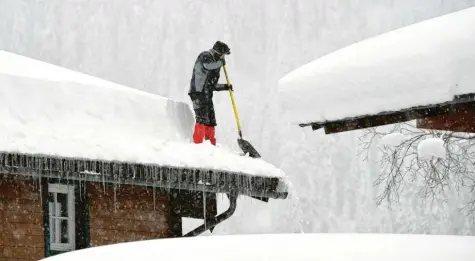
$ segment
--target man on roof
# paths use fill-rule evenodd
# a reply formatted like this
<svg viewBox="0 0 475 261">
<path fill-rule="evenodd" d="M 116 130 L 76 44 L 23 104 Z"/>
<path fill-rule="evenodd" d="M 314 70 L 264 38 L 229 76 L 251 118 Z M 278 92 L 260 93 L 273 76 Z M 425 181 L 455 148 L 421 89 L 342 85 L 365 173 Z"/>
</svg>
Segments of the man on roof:
<svg viewBox="0 0 475 261">
<path fill-rule="evenodd" d="M 233 90 L 232 85 L 222 84 L 217 84 L 220 77 L 220 68 L 226 64 L 225 59 L 225 55 L 231 54 L 228 45 L 218 40 L 210 50 L 201 52 L 198 56 L 194 65 L 192 79 L 191 77 L 190 88 L 188 94 L 192 100 L 196 123 L 195 124 L 193 138 L 194 143 L 201 143 L 205 140 L 210 140 L 211 144 L 216 145 L 215 130 L 215 126 L 217 126 L 213 101 L 213 92 L 218 91 Z"/>
</svg>

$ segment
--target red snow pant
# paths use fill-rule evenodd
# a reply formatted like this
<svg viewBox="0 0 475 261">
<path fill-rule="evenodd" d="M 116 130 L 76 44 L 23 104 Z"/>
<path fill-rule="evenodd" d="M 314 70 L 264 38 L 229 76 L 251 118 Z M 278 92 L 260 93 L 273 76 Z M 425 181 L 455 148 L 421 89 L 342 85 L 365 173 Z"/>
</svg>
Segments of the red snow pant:
<svg viewBox="0 0 475 261">
<path fill-rule="evenodd" d="M 194 143 L 198 144 L 203 142 L 203 138 L 205 140 L 210 140 L 210 141 L 212 145 L 216 145 L 215 133 L 215 129 L 214 126 L 210 126 L 200 123 L 196 123 L 195 126 L 194 130 L 193 139 Z"/>
</svg>

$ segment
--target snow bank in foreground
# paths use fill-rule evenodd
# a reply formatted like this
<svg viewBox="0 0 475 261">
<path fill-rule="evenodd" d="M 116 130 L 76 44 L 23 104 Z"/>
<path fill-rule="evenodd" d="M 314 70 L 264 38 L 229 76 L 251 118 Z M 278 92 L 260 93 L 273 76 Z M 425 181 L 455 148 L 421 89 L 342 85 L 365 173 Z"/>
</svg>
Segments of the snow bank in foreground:
<svg viewBox="0 0 475 261">
<path fill-rule="evenodd" d="M 417 149 L 419 158 L 424 159 L 430 159 L 434 157 L 445 159 L 446 155 L 446 150 L 444 146 L 444 142 L 442 139 L 438 138 L 429 138 L 420 142 Z"/>
<path fill-rule="evenodd" d="M 208 144 L 195 145 L 189 141 L 194 123 L 192 111 L 187 104 L 175 101 L 94 78 L 19 56 L 0 51 L 0 129 L 0 151 L 56 155 L 60 156 L 157 164 L 171 166 L 212 169 L 238 172 L 255 175 L 281 177 L 285 174 L 279 169 L 261 159 L 255 159 L 240 156 L 235 152 Z"/>
<path fill-rule="evenodd" d="M 425 105 L 452 100 L 454 95 L 475 92 L 475 7 L 474 7 L 422 22 L 365 40 L 320 58 L 288 74 L 279 81 L 280 89 L 281 109 L 284 117 L 293 123 L 318 122 L 402 109 L 414 106 Z"/>
<path fill-rule="evenodd" d="M 50 261 L 99 261 L 108 260 L 112 261 L 127 260 L 159 260 L 163 261 L 188 260 L 225 261 L 260 260 L 287 261 L 302 260 L 373 261 L 419 261 L 423 260 L 438 261 L 446 261 L 450 260 L 465 261 L 475 260 L 475 237 L 461 236 L 413 235 L 368 234 L 275 234 L 271 235 L 255 235 L 221 236 L 154 240 L 119 244 L 92 248 L 68 253 L 44 259 Z"/>
</svg>

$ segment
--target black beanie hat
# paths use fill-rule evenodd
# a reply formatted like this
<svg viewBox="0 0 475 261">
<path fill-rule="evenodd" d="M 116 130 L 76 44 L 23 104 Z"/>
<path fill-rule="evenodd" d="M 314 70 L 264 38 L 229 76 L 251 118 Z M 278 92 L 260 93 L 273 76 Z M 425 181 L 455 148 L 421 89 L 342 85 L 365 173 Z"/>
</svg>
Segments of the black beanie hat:
<svg viewBox="0 0 475 261">
<path fill-rule="evenodd" d="M 218 41 L 213 45 L 213 49 L 218 53 L 221 55 L 221 54 L 225 54 L 227 55 L 231 54 L 230 49 L 226 44 L 220 41 Z"/>
</svg>

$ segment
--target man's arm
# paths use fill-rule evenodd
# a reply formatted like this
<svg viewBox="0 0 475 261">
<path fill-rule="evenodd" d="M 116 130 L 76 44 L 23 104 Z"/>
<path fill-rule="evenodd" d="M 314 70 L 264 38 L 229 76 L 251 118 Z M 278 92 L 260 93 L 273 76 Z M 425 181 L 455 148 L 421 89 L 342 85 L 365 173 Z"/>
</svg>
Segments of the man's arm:
<svg viewBox="0 0 475 261">
<path fill-rule="evenodd" d="M 203 62 L 203 67 L 207 70 L 214 70 L 219 68 L 223 66 L 224 64 L 225 63 L 221 60 L 214 62 L 210 54 L 206 54 L 202 56 Z"/>
<path fill-rule="evenodd" d="M 215 91 L 226 91 L 231 89 L 233 91 L 232 85 L 228 86 L 227 84 L 217 84 L 215 88 Z"/>
</svg>

